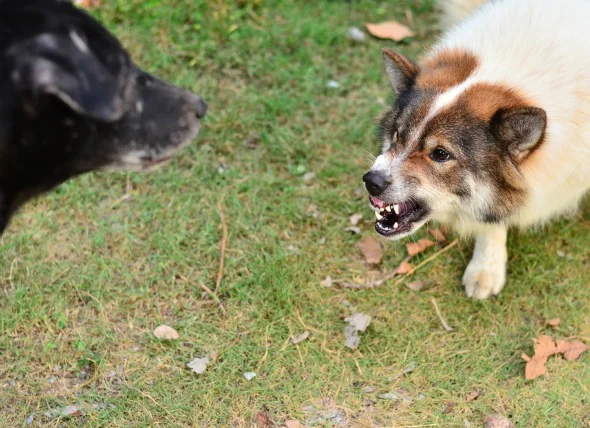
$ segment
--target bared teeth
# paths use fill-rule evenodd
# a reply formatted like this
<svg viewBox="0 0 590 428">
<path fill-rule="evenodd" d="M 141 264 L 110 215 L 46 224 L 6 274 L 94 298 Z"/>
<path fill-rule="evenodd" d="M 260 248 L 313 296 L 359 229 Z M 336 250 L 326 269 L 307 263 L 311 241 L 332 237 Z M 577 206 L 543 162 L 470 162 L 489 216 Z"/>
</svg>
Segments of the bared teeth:
<svg viewBox="0 0 590 428">
<path fill-rule="evenodd" d="M 398 204 L 394 204 L 393 207 L 393 209 L 396 215 L 399 215 L 399 206 Z"/>
<path fill-rule="evenodd" d="M 380 215 L 380 213 L 376 212 L 375 213 L 377 220 L 380 220 L 384 218 L 382 217 L 384 216 Z"/>
<path fill-rule="evenodd" d="M 388 205 L 386 208 L 387 211 L 390 212 L 391 212 L 391 206 Z"/>
<path fill-rule="evenodd" d="M 399 228 L 398 227 L 398 223 L 396 222 L 393 227 L 395 229 Z"/>
</svg>

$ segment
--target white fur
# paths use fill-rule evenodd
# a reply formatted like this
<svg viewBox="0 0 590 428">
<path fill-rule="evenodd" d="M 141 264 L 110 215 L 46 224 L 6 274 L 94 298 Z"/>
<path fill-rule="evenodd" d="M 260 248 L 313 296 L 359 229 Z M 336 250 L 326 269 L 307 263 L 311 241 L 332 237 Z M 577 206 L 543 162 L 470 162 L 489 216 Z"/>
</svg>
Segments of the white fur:
<svg viewBox="0 0 590 428">
<path fill-rule="evenodd" d="M 449 33 L 438 45 L 436 49 L 451 48 L 463 48 L 473 53 L 481 60 L 477 71 L 462 85 L 463 89 L 477 82 L 499 83 L 516 89 L 535 106 L 543 108 L 547 112 L 548 121 L 544 145 L 520 166 L 530 197 L 525 207 L 511 220 L 510 225 L 524 227 L 543 222 L 576 206 L 590 186 L 590 42 L 590 0 L 505 0 L 487 4 L 470 20 Z"/>
<path fill-rule="evenodd" d="M 448 194 L 425 195 L 433 204 L 434 220 L 452 224 L 461 235 L 476 235 L 475 251 L 463 278 L 467 296 L 480 299 L 497 294 L 503 287 L 506 275 L 506 232 L 509 227 L 526 227 L 541 224 L 558 215 L 572 211 L 590 188 L 590 0 L 496 0 L 483 6 L 469 19 L 446 34 L 433 50 L 433 54 L 444 49 L 461 49 L 472 53 L 479 59 L 479 65 L 467 80 L 439 95 L 419 130 L 440 111 L 451 106 L 466 89 L 477 83 L 497 84 L 514 89 L 533 106 L 543 108 L 547 114 L 547 128 L 542 146 L 519 165 L 528 198 L 523 207 L 499 225 L 491 226 L 477 221 L 477 213 L 493 196 L 490 189 L 480 182 L 468 183 L 473 197 L 469 207 L 462 206 Z M 455 0 L 452 7 L 466 6 L 471 11 L 484 1 L 470 0 Z"/>
<path fill-rule="evenodd" d="M 437 5 L 440 11 L 440 22 L 442 27 L 446 29 L 453 27 L 466 19 L 479 7 L 484 4 L 487 0 L 437 0 Z"/>
<path fill-rule="evenodd" d="M 474 53 L 481 62 L 475 73 L 459 87 L 453 88 L 439 97 L 447 105 L 469 86 L 479 82 L 498 83 L 515 89 L 526 97 L 533 105 L 545 109 L 548 119 L 545 140 L 542 147 L 520 165 L 529 198 L 524 207 L 509 220 L 502 230 L 491 232 L 483 225 L 463 219 L 458 228 L 462 232 L 476 234 L 475 252 L 463 278 L 467 296 L 482 299 L 498 293 L 504 285 L 506 256 L 505 240 L 506 226 L 525 227 L 542 223 L 557 215 L 572 211 L 590 187 L 590 42 L 590 2 L 586 0 L 504 0 L 483 6 L 472 18 L 446 35 L 435 49 L 460 48 Z"/>
</svg>

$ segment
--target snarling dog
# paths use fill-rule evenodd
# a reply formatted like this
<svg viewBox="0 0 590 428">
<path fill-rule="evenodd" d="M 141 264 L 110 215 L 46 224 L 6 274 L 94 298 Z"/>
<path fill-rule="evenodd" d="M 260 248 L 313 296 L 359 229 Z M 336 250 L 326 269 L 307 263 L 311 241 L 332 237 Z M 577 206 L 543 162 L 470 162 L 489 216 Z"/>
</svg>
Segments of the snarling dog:
<svg viewBox="0 0 590 428">
<path fill-rule="evenodd" d="M 110 169 L 140 171 L 148 169 L 167 160 L 178 150 L 192 141 L 198 132 L 201 118 L 205 115 L 207 107 L 202 98 L 156 78 L 137 67 L 115 37 L 94 19 L 68 2 L 55 0 L 0 0 L 0 234 L 4 230 L 14 212 L 26 201 L 57 186 L 70 178 L 90 171 Z"/>
<path fill-rule="evenodd" d="M 394 240 L 410 235 L 430 219 L 450 225 L 462 235 L 476 235 L 474 254 L 463 276 L 463 284 L 469 297 L 483 299 L 499 293 L 505 284 L 507 264 L 507 228 L 537 225 L 574 209 L 590 188 L 590 30 L 590 2 L 583 0 L 500 0 L 485 4 L 469 19 L 446 34 L 419 65 L 388 48 L 384 52 L 386 69 L 397 97 L 393 106 L 381 118 L 382 152 L 364 179 L 377 220 L 375 227 L 378 233 Z M 560 28 L 549 36 L 547 28 Z"/>
</svg>

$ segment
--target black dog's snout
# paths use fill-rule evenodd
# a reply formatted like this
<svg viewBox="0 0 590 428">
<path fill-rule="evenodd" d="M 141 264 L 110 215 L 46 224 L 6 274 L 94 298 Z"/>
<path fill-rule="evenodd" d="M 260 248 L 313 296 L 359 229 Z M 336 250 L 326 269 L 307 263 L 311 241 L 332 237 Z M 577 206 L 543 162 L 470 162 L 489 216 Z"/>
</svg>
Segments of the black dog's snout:
<svg viewBox="0 0 590 428">
<path fill-rule="evenodd" d="M 193 102 L 193 105 L 195 109 L 196 114 L 199 119 L 204 117 L 206 114 L 208 107 L 205 101 L 199 96 L 195 96 L 195 98 Z"/>
<path fill-rule="evenodd" d="M 379 196 L 391 183 L 386 176 L 381 173 L 373 171 L 370 171 L 363 176 L 363 181 L 365 182 L 365 186 L 370 195 L 375 196 Z"/>
</svg>

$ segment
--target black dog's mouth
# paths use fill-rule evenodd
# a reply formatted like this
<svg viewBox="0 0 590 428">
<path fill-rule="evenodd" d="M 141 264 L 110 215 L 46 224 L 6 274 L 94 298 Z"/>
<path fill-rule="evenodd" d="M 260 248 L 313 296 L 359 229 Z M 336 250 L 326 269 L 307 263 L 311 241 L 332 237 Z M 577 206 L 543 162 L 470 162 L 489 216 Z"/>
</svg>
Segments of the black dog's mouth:
<svg viewBox="0 0 590 428">
<path fill-rule="evenodd" d="M 375 228 L 378 233 L 384 236 L 390 237 L 398 235 L 402 235 L 411 232 L 414 224 L 427 216 L 429 211 L 424 204 L 417 201 L 409 201 L 391 204 L 388 204 L 374 197 L 369 196 L 371 206 L 375 209 L 375 213 L 377 220 L 375 224 Z"/>
</svg>

